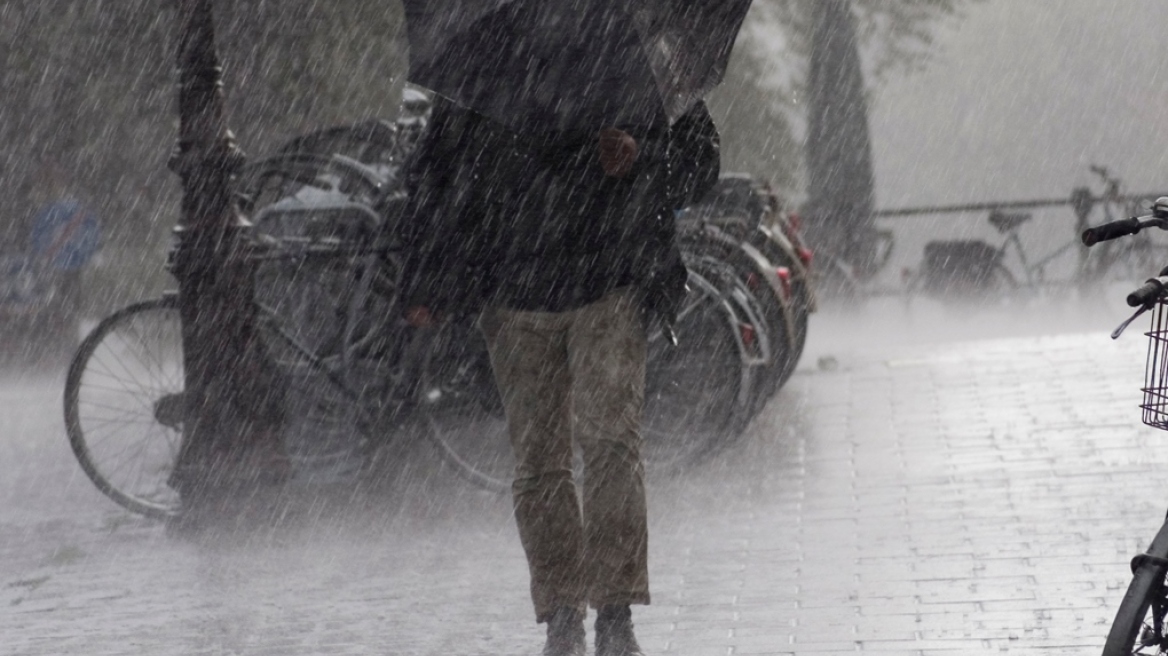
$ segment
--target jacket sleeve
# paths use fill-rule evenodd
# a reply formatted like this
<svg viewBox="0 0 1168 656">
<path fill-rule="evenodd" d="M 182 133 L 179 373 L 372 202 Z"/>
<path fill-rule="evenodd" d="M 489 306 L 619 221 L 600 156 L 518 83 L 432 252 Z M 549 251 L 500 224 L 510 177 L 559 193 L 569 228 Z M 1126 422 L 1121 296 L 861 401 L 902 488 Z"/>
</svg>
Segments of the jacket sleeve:
<svg viewBox="0 0 1168 656">
<path fill-rule="evenodd" d="M 669 165 L 668 195 L 672 208 L 679 209 L 695 203 L 711 190 L 717 182 L 720 174 L 720 135 L 705 103 L 700 101 L 671 126 L 668 161 Z"/>
<path fill-rule="evenodd" d="M 430 123 L 405 166 L 405 181 L 409 197 L 396 229 L 398 239 L 403 251 L 403 267 L 399 300 L 403 306 L 422 305 L 445 312 L 458 310 L 475 294 L 473 277 L 467 274 L 471 258 L 467 251 L 474 238 L 467 230 L 469 208 L 461 200 L 466 185 L 465 146 L 465 117 L 454 108 L 437 102 Z"/>
</svg>

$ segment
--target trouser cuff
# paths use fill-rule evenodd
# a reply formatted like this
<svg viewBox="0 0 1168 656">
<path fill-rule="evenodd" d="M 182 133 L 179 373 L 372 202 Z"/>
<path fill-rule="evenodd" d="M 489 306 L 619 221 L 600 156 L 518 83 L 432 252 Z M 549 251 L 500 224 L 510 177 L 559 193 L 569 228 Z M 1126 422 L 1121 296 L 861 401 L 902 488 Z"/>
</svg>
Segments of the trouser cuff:
<svg viewBox="0 0 1168 656">
<path fill-rule="evenodd" d="M 582 601 L 577 603 L 568 603 L 553 605 L 547 608 L 536 609 L 536 622 L 540 624 L 547 623 L 555 614 L 558 609 L 566 607 L 573 608 L 583 616 L 587 614 L 587 604 Z"/>
<path fill-rule="evenodd" d="M 605 606 L 612 605 L 618 606 L 639 605 L 650 605 L 650 595 L 648 591 L 643 592 L 610 594 L 595 598 L 590 599 L 589 605 L 595 609 L 599 609 Z"/>
</svg>

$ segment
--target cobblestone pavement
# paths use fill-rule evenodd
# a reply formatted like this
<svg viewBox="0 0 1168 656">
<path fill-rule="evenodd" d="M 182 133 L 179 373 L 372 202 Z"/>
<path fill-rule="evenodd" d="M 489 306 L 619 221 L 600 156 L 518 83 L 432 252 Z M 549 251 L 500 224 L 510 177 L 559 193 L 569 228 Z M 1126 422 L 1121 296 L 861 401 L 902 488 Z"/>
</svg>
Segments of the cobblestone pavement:
<svg viewBox="0 0 1168 656">
<path fill-rule="evenodd" d="M 1022 323 L 942 313 L 936 324 L 914 332 L 881 316 L 819 315 L 801 370 L 737 445 L 684 477 L 652 482 L 651 606 L 634 611 L 642 643 L 649 654 L 988 653 L 1097 653 L 1129 577 L 1127 562 L 1154 535 L 1168 498 L 1166 436 L 1139 425 L 1137 408 L 1144 344 L 1137 331 L 1114 343 L 1099 329 L 1121 315 L 1087 308 L 1071 320 L 1054 316 L 1021 329 Z M 543 639 L 526 600 L 526 570 L 506 501 L 474 491 L 428 461 L 415 460 L 393 480 L 349 504 L 302 502 L 298 518 L 272 528 L 222 531 L 197 538 L 171 536 L 159 525 L 121 512 L 98 495 L 72 460 L 60 427 L 58 379 L 23 377 L 0 385 L 0 654 L 535 654 Z"/>
</svg>

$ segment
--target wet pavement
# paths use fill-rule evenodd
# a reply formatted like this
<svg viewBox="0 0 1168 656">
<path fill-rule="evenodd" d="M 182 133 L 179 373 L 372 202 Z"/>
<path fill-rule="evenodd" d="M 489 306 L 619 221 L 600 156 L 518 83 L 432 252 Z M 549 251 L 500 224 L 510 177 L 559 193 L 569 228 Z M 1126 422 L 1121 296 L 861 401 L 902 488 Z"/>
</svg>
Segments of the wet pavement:
<svg viewBox="0 0 1168 656">
<path fill-rule="evenodd" d="M 634 610 L 639 636 L 648 654 L 983 653 L 1097 653 L 1128 580 L 1128 561 L 1152 537 L 1168 504 L 1168 435 L 1139 425 L 1138 408 L 1145 344 L 1137 329 L 1116 343 L 1105 332 L 1123 317 L 1118 305 L 1088 302 L 976 313 L 935 307 L 901 307 L 891 300 L 851 313 L 829 309 L 817 317 L 801 369 L 737 444 L 681 478 L 653 481 L 650 489 L 652 606 Z M 526 599 L 526 570 L 507 501 L 470 488 L 419 452 L 391 480 L 350 500 L 301 498 L 295 517 L 272 527 L 212 531 L 200 537 L 171 535 L 159 524 L 127 514 L 99 495 L 72 460 L 60 419 L 61 382 L 55 374 L 9 374 L 0 395 L 0 654 L 536 654 L 543 641 Z"/>
</svg>

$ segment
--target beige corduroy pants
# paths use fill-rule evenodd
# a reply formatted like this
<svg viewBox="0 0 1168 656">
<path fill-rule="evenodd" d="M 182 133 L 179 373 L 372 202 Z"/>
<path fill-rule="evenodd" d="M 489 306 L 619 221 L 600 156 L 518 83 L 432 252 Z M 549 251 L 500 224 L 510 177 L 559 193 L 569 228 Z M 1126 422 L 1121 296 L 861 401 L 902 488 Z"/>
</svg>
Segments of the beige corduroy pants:
<svg viewBox="0 0 1168 656">
<path fill-rule="evenodd" d="M 557 608 L 649 603 L 647 563 L 647 524 L 643 466 L 640 455 L 646 352 L 646 334 L 637 293 L 628 287 L 612 291 L 597 302 L 566 312 L 521 311 L 498 308 L 486 309 L 480 320 L 507 415 L 510 439 L 517 463 L 513 492 L 516 520 L 531 574 L 531 593 L 538 622 L 546 621 Z M 573 443 L 583 456 L 582 504 L 573 475 Z"/>
</svg>

